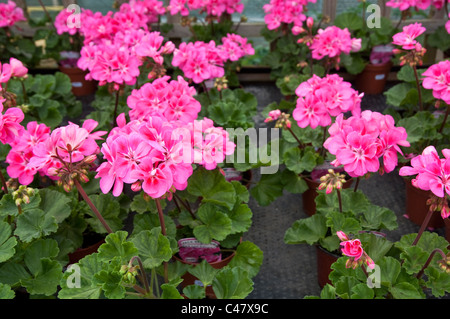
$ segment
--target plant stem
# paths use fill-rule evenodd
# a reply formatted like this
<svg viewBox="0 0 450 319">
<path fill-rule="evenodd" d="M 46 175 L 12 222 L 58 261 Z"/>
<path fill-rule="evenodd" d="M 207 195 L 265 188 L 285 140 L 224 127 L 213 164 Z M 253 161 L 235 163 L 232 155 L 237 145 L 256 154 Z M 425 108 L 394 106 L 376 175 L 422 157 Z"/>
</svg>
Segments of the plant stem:
<svg viewBox="0 0 450 319">
<path fill-rule="evenodd" d="M 212 101 L 209 94 L 208 90 L 204 81 L 203 80 L 202 85 L 204 90 L 206 95 L 207 95 L 207 97 L 210 103 L 212 103 Z"/>
<path fill-rule="evenodd" d="M 341 194 L 339 189 L 336 189 L 338 198 L 339 205 L 339 209 L 342 214 L 343 209 L 342 211 L 342 203 Z"/>
<path fill-rule="evenodd" d="M 196 220 L 196 217 L 194 213 L 193 214 L 192 210 L 187 203 L 185 203 L 175 192 L 174 194 L 174 198 L 176 198 L 186 209 L 190 214 L 194 220 L 195 218 Z"/>
<path fill-rule="evenodd" d="M 425 270 L 428 266 L 431 263 L 432 259 L 436 253 L 438 253 L 442 256 L 444 260 L 447 258 L 445 254 L 441 249 L 437 248 L 431 252 L 431 253 L 426 262 L 422 268 L 416 276 L 416 278 L 420 279 L 422 276 Z"/>
<path fill-rule="evenodd" d="M 131 264 L 135 261 L 133 260 L 137 260 L 140 269 L 142 281 L 144 285 L 146 293 L 146 295 L 150 293 L 151 292 L 150 289 L 146 273 L 141 260 L 138 256 L 134 256 L 130 261 L 130 265 Z"/>
<path fill-rule="evenodd" d="M 295 134 L 292 130 L 291 128 L 287 127 L 286 127 L 289 132 L 290 132 L 297 142 L 302 150 L 304 147 L 304 145 L 300 140 Z"/>
<path fill-rule="evenodd" d="M 360 177 L 358 176 L 355 183 L 354 192 L 356 192 L 359 185 L 360 179 Z"/>
<path fill-rule="evenodd" d="M 439 129 L 439 133 L 443 133 L 442 132 L 445 126 L 450 110 L 450 105 L 448 105 L 446 111 L 443 121 Z"/>
<path fill-rule="evenodd" d="M 7 194 L 9 193 L 6 181 L 3 174 L 1 170 L 0 171 L 0 176 L 1 182 L 3 186 L 3 189 L 6 195 Z"/>
<path fill-rule="evenodd" d="M 73 179 L 75 185 L 78 191 L 90 207 L 96 216 L 105 228 L 106 229 L 108 233 L 113 233 L 112 229 L 109 226 L 106 221 L 100 213 L 92 202 L 89 197 L 86 193 L 77 179 Z"/>
<path fill-rule="evenodd" d="M 54 25 L 53 20 L 46 8 L 42 1 L 43 0 L 38 0 L 38 1 L 43 9 L 44 13 L 51 23 L 52 27 L 56 29 L 56 27 Z"/>
<path fill-rule="evenodd" d="M 416 65 L 413 66 L 414 73 L 416 80 L 416 84 L 418 92 L 419 104 L 419 110 L 421 111 L 423 110 L 422 95 L 421 90 L 420 83 L 417 71 Z"/>
<path fill-rule="evenodd" d="M 164 236 L 166 236 L 166 229 L 164 219 L 164 217 L 161 205 L 160 200 L 159 198 L 156 198 L 155 201 L 157 207 L 158 213 L 161 229 L 161 231 Z M 168 283 L 168 266 L 167 262 L 163 262 L 164 268 L 164 278 L 166 283 Z"/>
<path fill-rule="evenodd" d="M 119 94 L 120 90 L 121 89 L 117 90 L 116 94 L 115 105 L 113 116 L 113 121 L 114 125 L 112 126 L 116 126 L 117 122 L 116 124 L 117 111 L 119 102 Z"/>
<path fill-rule="evenodd" d="M 20 82 L 22 87 L 22 91 L 23 97 L 25 103 L 28 103 L 28 98 L 24 82 L 22 79 Z"/>
<path fill-rule="evenodd" d="M 427 214 L 424 220 L 414 241 L 412 244 L 412 246 L 415 246 L 428 225 L 429 222 L 432 216 L 433 212 L 433 210 L 429 209 Z"/>
</svg>

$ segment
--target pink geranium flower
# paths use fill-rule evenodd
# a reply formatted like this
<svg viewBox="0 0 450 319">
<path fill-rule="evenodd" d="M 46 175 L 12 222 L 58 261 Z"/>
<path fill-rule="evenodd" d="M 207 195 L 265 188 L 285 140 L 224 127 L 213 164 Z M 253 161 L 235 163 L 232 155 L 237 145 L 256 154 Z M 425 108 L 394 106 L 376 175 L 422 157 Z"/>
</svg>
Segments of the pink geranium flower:
<svg viewBox="0 0 450 319">
<path fill-rule="evenodd" d="M 26 19 L 23 11 L 22 8 L 16 6 L 16 2 L 9 0 L 8 1 L 7 3 L 0 3 L 0 28 L 9 27 L 13 26 L 15 24 L 20 21 L 26 21 Z"/>
<path fill-rule="evenodd" d="M 433 96 L 437 99 L 442 99 L 445 103 L 450 104 L 450 61 L 445 60 L 432 65 L 421 75 L 424 76 L 423 83 L 423 87 L 427 89 L 431 89 L 433 92 Z"/>
<path fill-rule="evenodd" d="M 341 251 L 344 256 L 351 257 L 347 261 L 346 268 L 352 268 L 354 269 L 363 263 L 366 263 L 369 269 L 374 269 L 375 264 L 371 258 L 367 254 L 362 247 L 360 239 L 349 239 L 347 235 L 343 231 L 338 231 L 337 235 L 342 242 L 339 244 L 342 246 Z"/>
<path fill-rule="evenodd" d="M 421 25 L 423 24 L 417 22 L 412 24 L 404 26 L 403 31 L 398 33 L 393 36 L 393 44 L 401 46 L 405 50 L 411 50 L 415 49 L 418 42 L 416 39 L 418 37 L 426 31 L 426 28 Z"/>
</svg>

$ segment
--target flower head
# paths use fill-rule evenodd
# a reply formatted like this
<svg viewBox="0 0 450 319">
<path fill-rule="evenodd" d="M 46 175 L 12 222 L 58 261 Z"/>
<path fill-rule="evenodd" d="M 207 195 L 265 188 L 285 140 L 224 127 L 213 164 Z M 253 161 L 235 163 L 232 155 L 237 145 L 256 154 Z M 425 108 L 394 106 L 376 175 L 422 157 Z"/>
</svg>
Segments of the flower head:
<svg viewBox="0 0 450 319">
<path fill-rule="evenodd" d="M 338 231 L 337 235 L 342 242 L 339 244 L 342 246 L 341 249 L 342 254 L 349 257 L 346 264 L 346 268 L 351 268 L 355 269 L 364 263 L 371 269 L 374 269 L 375 264 L 371 258 L 367 254 L 362 247 L 360 239 L 350 239 L 343 231 Z"/>
</svg>

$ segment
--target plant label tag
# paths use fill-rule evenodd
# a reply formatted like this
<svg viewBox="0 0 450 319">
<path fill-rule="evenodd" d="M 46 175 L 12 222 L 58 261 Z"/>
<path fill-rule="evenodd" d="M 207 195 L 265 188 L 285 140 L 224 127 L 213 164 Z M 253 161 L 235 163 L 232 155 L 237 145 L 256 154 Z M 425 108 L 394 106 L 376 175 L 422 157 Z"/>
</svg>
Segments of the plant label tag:
<svg viewBox="0 0 450 319">
<path fill-rule="evenodd" d="M 378 80 L 383 80 L 385 78 L 385 74 L 379 74 L 375 76 L 375 79 Z"/>
<path fill-rule="evenodd" d="M 83 86 L 82 82 L 72 82 L 72 87 L 74 87 L 79 88 Z"/>
<path fill-rule="evenodd" d="M 218 241 L 213 241 L 208 244 L 201 243 L 197 239 L 193 238 L 185 238 L 178 241 L 179 250 L 179 254 L 182 260 L 186 262 L 195 263 L 199 263 L 204 259 L 209 262 L 214 262 L 221 261 L 220 245 Z"/>
</svg>

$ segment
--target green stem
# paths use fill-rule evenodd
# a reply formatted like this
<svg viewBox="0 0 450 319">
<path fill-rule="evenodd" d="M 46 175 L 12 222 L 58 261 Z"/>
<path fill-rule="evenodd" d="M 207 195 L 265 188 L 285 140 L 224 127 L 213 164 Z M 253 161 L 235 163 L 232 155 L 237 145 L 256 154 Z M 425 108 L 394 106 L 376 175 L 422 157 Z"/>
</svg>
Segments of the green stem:
<svg viewBox="0 0 450 319">
<path fill-rule="evenodd" d="M 109 226 L 106 221 L 100 213 L 92 202 L 89 197 L 86 193 L 77 179 L 73 179 L 75 185 L 78 191 L 90 207 L 96 216 L 105 228 L 106 229 L 108 233 L 113 233 L 112 229 Z"/>
<path fill-rule="evenodd" d="M 28 98 L 24 82 L 21 78 L 20 82 L 22 87 L 22 91 L 23 97 L 25 103 L 28 103 Z"/>
<path fill-rule="evenodd" d="M 341 194 L 339 189 L 336 189 L 337 191 L 338 200 L 339 204 L 339 209 L 342 214 L 343 209 L 342 208 L 342 201 Z"/>
<path fill-rule="evenodd" d="M 417 71 L 416 65 L 413 66 L 414 73 L 416 80 L 416 84 L 418 93 L 419 103 L 419 110 L 421 111 L 423 110 L 422 95 L 421 90 L 420 83 Z"/>
<path fill-rule="evenodd" d="M 137 260 L 140 270 L 141 274 L 141 281 L 143 282 L 146 293 L 146 295 L 150 294 L 150 288 L 145 270 L 141 260 L 138 256 L 134 256 L 130 261 L 130 265 L 131 264 L 135 261 L 133 260 Z"/>
<path fill-rule="evenodd" d="M 431 253 L 426 262 L 422 268 L 416 276 L 416 278 L 420 279 L 422 276 L 425 270 L 431 262 L 435 254 L 438 253 L 442 256 L 444 260 L 447 258 L 445 254 L 441 249 L 437 248 L 431 252 Z"/>
<path fill-rule="evenodd" d="M 157 207 L 158 213 L 161 229 L 161 231 L 164 236 L 166 236 L 166 229 L 165 225 L 163 212 L 159 198 L 156 198 L 155 201 Z M 164 278 L 166 283 L 168 283 L 168 266 L 167 262 L 165 262 L 163 263 L 164 267 Z"/>
<path fill-rule="evenodd" d="M 356 192 L 360 181 L 360 177 L 358 176 L 355 183 L 354 192 Z"/>
<path fill-rule="evenodd" d="M 287 129 L 295 139 L 299 145 L 301 149 L 302 148 L 303 150 L 304 146 L 304 145 L 292 130 L 292 129 L 286 126 Z"/>
<path fill-rule="evenodd" d="M 113 121 L 115 127 L 116 125 L 117 112 L 119 101 L 119 94 L 120 90 L 121 89 L 117 90 L 116 94 L 115 105 L 113 116 Z"/>
<path fill-rule="evenodd" d="M 445 126 L 450 110 L 450 105 L 448 105 L 446 111 L 443 122 L 442 123 L 439 129 L 439 133 L 443 133 L 442 132 Z"/>
<path fill-rule="evenodd" d="M 432 216 L 433 212 L 433 210 L 429 209 L 427 214 L 424 220 L 414 241 L 412 245 L 413 246 L 415 246 L 428 225 L 429 222 Z"/>
</svg>

